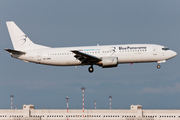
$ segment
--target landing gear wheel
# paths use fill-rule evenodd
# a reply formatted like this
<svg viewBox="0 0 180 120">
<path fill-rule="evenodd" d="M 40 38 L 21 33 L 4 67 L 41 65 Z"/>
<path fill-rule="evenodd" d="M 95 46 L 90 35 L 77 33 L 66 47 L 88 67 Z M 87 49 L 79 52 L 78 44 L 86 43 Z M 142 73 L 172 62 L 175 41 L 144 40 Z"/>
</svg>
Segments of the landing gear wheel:
<svg viewBox="0 0 180 120">
<path fill-rule="evenodd" d="M 90 66 L 88 70 L 91 74 L 94 70 L 94 69 L 91 65 L 91 68 Z"/>
<path fill-rule="evenodd" d="M 158 64 L 157 67 L 159 69 L 162 67 Z"/>
</svg>

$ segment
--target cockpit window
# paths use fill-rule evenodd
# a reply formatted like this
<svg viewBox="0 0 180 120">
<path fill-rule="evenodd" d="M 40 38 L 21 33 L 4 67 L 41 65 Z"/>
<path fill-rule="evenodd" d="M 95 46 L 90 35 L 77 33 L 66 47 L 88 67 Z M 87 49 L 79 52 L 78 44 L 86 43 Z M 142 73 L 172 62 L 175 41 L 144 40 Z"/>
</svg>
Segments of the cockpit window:
<svg viewBox="0 0 180 120">
<path fill-rule="evenodd" d="M 161 49 L 164 50 L 166 51 L 171 49 L 165 47 Z"/>
</svg>

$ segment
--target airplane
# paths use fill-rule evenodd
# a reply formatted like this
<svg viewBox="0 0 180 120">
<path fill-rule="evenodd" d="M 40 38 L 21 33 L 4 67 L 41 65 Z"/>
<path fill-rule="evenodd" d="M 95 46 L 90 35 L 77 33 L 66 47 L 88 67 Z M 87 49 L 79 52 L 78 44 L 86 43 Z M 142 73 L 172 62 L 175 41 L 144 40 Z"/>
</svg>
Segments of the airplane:
<svg viewBox="0 0 180 120">
<path fill-rule="evenodd" d="M 94 70 L 93 65 L 97 65 L 103 68 L 117 67 L 119 65 L 117 64 L 130 63 L 132 66 L 132 63 L 140 63 L 153 62 L 157 62 L 157 66 L 158 70 L 161 67 L 159 63 L 163 63 L 172 58 L 176 56 L 177 54 L 175 51 L 171 50 L 167 47 L 161 45 L 151 44 L 134 44 L 112 45 L 103 45 L 91 46 L 73 47 L 69 47 L 53 48 L 33 43 L 25 33 L 12 21 L 7 21 L 6 23 L 10 36 L 14 49 L 3 49 L 10 53 L 10 55 L 14 58 L 22 60 L 26 62 L 30 62 L 40 64 L 58 66 L 78 66 L 89 65 L 91 66 L 87 69 L 91 74 Z"/>
</svg>

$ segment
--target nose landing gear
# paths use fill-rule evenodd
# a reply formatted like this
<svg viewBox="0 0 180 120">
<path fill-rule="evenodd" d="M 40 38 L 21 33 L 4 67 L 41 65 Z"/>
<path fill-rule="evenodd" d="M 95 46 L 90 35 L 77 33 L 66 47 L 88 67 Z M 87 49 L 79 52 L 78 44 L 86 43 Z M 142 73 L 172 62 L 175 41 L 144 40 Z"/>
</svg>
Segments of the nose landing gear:
<svg viewBox="0 0 180 120">
<path fill-rule="evenodd" d="M 93 65 L 91 65 L 88 69 L 88 70 L 91 74 L 94 70 Z"/>
<path fill-rule="evenodd" d="M 157 67 L 159 69 L 162 67 L 158 64 Z"/>
<path fill-rule="evenodd" d="M 158 64 L 162 63 L 165 63 L 167 61 L 165 60 L 159 60 L 161 61 L 157 61 L 157 68 L 160 69 L 162 67 Z"/>
</svg>

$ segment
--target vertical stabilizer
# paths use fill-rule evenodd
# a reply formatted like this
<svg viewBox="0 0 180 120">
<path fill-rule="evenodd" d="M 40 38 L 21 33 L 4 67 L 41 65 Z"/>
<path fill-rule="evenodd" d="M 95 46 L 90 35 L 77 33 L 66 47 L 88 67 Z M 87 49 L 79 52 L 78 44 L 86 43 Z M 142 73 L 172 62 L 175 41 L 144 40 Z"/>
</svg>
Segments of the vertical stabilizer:
<svg viewBox="0 0 180 120">
<path fill-rule="evenodd" d="M 40 45 L 34 44 L 22 30 L 12 21 L 7 21 L 9 22 L 6 22 L 7 27 L 10 35 L 13 46 L 15 50 L 28 50 L 39 49 L 48 48 L 48 47 Z"/>
</svg>

